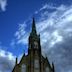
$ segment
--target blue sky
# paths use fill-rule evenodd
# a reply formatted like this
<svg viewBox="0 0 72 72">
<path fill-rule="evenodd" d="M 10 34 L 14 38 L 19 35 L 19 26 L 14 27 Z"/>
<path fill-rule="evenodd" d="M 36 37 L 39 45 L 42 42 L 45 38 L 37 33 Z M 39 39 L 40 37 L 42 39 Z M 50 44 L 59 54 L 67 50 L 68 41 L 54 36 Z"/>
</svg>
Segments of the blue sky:
<svg viewBox="0 0 72 72">
<path fill-rule="evenodd" d="M 71 72 L 72 70 L 72 52 L 72 48 L 71 50 L 72 44 L 72 0 L 0 0 L 0 72 L 11 72 L 12 69 L 14 65 L 15 59 L 17 56 L 20 61 L 21 56 L 25 51 L 27 54 L 27 50 L 28 46 L 27 47 L 28 41 L 28 37 L 31 30 L 32 20 L 33 17 L 35 17 L 36 23 L 37 32 L 41 34 L 41 38 L 42 54 L 47 56 L 51 62 L 53 61 L 55 65 L 56 71 L 65 72 Z M 4 61 L 5 60 L 7 61 Z"/>
</svg>

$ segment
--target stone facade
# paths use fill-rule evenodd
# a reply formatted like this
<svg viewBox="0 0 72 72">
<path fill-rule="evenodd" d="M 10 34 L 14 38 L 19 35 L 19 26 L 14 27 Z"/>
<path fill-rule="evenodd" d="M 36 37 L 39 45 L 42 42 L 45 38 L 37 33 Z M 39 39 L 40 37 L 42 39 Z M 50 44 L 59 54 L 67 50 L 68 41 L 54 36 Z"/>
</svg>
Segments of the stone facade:
<svg viewBox="0 0 72 72">
<path fill-rule="evenodd" d="M 28 45 L 28 55 L 26 55 L 24 54 L 21 59 L 19 63 L 17 63 L 17 59 L 16 57 L 16 62 L 14 68 L 13 68 L 12 72 L 54 72 L 54 64 L 50 65 L 49 60 L 48 62 L 47 56 L 45 59 L 42 55 L 41 50 L 40 37 L 41 36 L 37 34 L 35 23 L 34 19 L 33 17 L 32 30 L 31 32 L 28 40 L 29 40 Z"/>
</svg>

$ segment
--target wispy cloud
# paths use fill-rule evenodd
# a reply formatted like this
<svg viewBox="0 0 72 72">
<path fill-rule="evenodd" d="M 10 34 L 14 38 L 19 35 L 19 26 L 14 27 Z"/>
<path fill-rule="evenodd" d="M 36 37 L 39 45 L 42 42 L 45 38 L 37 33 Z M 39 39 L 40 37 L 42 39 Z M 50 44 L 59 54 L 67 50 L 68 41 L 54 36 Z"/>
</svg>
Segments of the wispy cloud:
<svg viewBox="0 0 72 72">
<path fill-rule="evenodd" d="M 15 36 L 16 38 L 16 43 L 19 44 L 27 44 L 28 43 L 28 39 L 27 41 L 28 38 L 28 34 L 29 35 L 27 31 L 26 30 L 27 26 L 26 28 L 27 24 L 26 26 L 25 21 L 23 24 L 19 24 L 19 28 L 17 32 L 16 30 Z"/>
<path fill-rule="evenodd" d="M 8 0 L 0 0 L 0 7 L 2 11 L 6 11 L 7 1 Z"/>
<path fill-rule="evenodd" d="M 68 7 L 63 5 L 56 7 L 50 6 L 52 7 L 45 5 L 46 6 L 42 7 L 38 13 L 40 17 L 39 18 L 37 22 L 37 26 L 36 24 L 38 32 L 41 34 L 41 39 L 42 49 L 42 53 L 46 54 L 44 53 L 46 53 L 51 61 L 54 61 L 56 69 L 56 72 L 59 71 L 63 72 L 66 71 L 68 72 L 70 70 L 68 69 L 72 70 L 68 67 L 71 67 L 72 65 L 71 66 L 72 60 L 71 62 L 71 57 L 72 56 L 68 55 L 72 53 L 71 47 L 72 43 L 71 39 L 72 40 L 71 36 L 72 38 L 72 6 L 70 6 Z M 48 8 L 49 9 L 55 9 L 51 12 L 49 12 Z M 66 57 L 64 56 L 67 55 Z"/>
<path fill-rule="evenodd" d="M 35 11 L 35 14 L 39 14 L 39 12 L 42 12 L 43 10 L 50 10 L 48 9 L 53 10 L 57 10 L 64 11 L 66 8 L 66 6 L 62 4 L 62 5 L 58 7 L 53 5 L 54 4 L 48 5 L 50 4 L 44 4 L 46 5 L 42 5 L 44 6 L 42 7 L 37 11 Z M 43 11 L 45 12 L 47 11 Z"/>
<path fill-rule="evenodd" d="M 72 41 L 72 6 L 67 7 L 67 6 L 62 5 L 58 7 L 53 7 L 53 10 L 55 8 L 56 10 L 51 11 L 53 12 L 49 12 L 49 10 L 47 9 L 47 5 L 42 8 L 40 9 L 43 11 L 39 12 L 39 15 L 41 15 L 41 17 L 39 21 L 37 23 L 37 28 L 41 35 L 42 48 L 42 52 L 47 54 L 50 60 L 53 61 L 54 61 L 56 69 L 56 72 L 58 71 L 63 72 L 69 72 L 69 70 L 71 71 L 72 62 L 71 59 L 72 61 L 71 55 L 72 51 L 71 49 L 72 43 L 71 39 Z M 46 11 L 46 14 L 44 14 L 45 12 Z M 51 8 L 52 10 L 52 7 L 50 7 Z M 45 8 L 46 10 L 44 10 Z M 43 19 L 42 17 L 43 15 Z"/>
<path fill-rule="evenodd" d="M 72 66 L 72 56 L 71 58 L 72 51 L 71 46 L 72 48 L 72 6 L 69 6 L 61 5 L 57 7 L 55 6 L 50 6 L 46 4 L 47 5 L 45 5 L 41 8 L 40 9 L 38 12 L 37 10 L 35 14 L 40 17 L 38 19 L 38 21 L 37 19 L 36 25 L 38 32 L 39 33 L 41 34 L 41 38 L 42 52 L 43 54 L 47 54 L 47 55 L 51 61 L 53 61 L 55 64 L 56 72 L 58 71 L 63 72 L 68 72 L 72 70 L 71 68 Z M 19 28 L 18 31 L 16 31 L 15 35 L 17 44 L 22 44 L 26 45 L 25 44 L 27 45 L 29 33 L 27 30 L 27 22 L 22 23 L 24 24 L 19 24 Z M 53 11 L 48 10 L 50 9 Z"/>
</svg>

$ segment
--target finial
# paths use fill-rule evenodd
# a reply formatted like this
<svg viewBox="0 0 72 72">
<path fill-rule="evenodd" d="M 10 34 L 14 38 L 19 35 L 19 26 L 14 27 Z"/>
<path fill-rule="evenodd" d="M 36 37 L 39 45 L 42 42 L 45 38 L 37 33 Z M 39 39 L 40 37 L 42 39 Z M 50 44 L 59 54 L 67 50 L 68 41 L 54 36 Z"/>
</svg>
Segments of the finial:
<svg viewBox="0 0 72 72">
<path fill-rule="evenodd" d="M 24 50 L 24 57 L 25 55 L 25 48 Z"/>
<path fill-rule="evenodd" d="M 55 72 L 54 65 L 53 61 L 52 63 L 52 68 L 53 72 Z"/>
<path fill-rule="evenodd" d="M 47 54 L 45 52 L 45 57 L 47 57 Z"/>
<path fill-rule="evenodd" d="M 17 56 L 16 58 L 16 66 L 17 64 Z"/>
</svg>

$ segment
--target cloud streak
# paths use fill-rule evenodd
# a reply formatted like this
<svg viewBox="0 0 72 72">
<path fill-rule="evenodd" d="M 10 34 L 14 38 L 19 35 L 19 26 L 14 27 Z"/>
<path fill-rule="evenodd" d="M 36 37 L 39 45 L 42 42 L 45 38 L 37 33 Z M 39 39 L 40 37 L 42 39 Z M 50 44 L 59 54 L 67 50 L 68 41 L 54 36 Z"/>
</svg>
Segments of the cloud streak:
<svg viewBox="0 0 72 72">
<path fill-rule="evenodd" d="M 0 7 L 2 11 L 6 11 L 7 1 L 8 0 L 0 0 Z"/>
<path fill-rule="evenodd" d="M 19 44 L 27 44 L 28 42 L 28 35 L 29 35 L 26 30 L 27 26 L 26 28 L 27 24 L 26 26 L 25 21 L 23 24 L 19 24 L 19 28 L 17 32 L 16 30 L 15 36 L 16 38 L 16 43 Z"/>
<path fill-rule="evenodd" d="M 61 5 L 57 7 L 53 6 L 50 6 L 47 4 L 41 8 L 40 9 L 40 10 L 35 12 L 35 15 L 40 18 L 37 19 L 36 26 L 39 34 L 40 32 L 41 36 L 41 40 L 42 50 L 42 54 L 45 55 L 47 54 L 47 56 L 51 62 L 53 61 L 55 65 L 55 68 L 56 72 L 71 72 L 72 70 L 72 54 L 71 56 L 72 52 L 72 48 L 71 50 L 72 44 L 72 6 Z M 27 32 L 28 26 L 26 25 L 27 23 L 28 22 L 21 24 L 20 23 L 18 31 L 16 31 L 15 35 L 17 44 L 22 44 L 26 45 L 25 44 L 27 45 L 29 32 L 28 30 Z M 52 11 L 49 10 L 51 9 Z"/>
<path fill-rule="evenodd" d="M 46 53 L 49 58 L 51 62 L 52 60 L 55 64 L 56 70 L 56 72 L 60 71 L 61 72 L 67 72 L 72 71 L 71 66 L 72 68 L 72 61 L 70 60 L 72 60 L 71 56 L 72 58 L 71 52 L 72 54 L 71 44 L 72 46 L 72 40 L 71 42 L 72 38 L 72 6 L 67 7 L 62 5 L 58 7 L 57 6 L 55 11 L 54 9 L 52 12 L 49 12 L 47 9 L 47 7 L 42 8 L 42 11 L 40 12 L 38 12 L 42 15 L 41 17 L 43 16 L 43 19 L 39 19 L 41 20 L 37 23 L 37 28 L 41 35 L 42 49 L 42 51 L 45 55 Z M 48 14 L 44 15 L 43 14 L 45 13 L 44 9 L 45 10 L 46 8 L 46 13 Z M 42 14 L 40 13 L 42 12 Z"/>
</svg>

